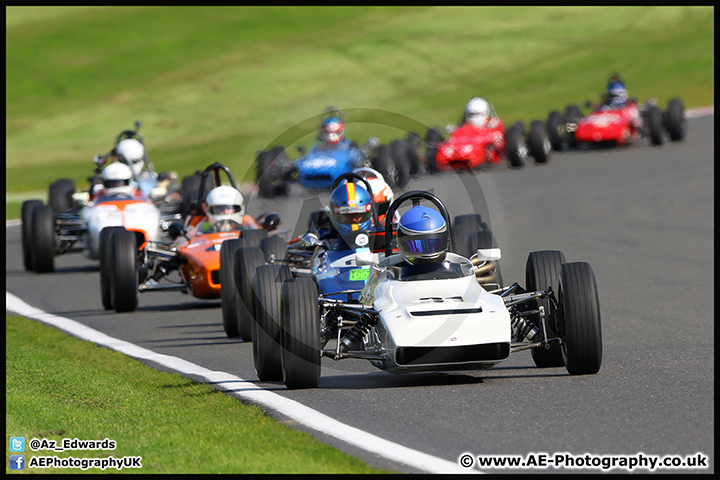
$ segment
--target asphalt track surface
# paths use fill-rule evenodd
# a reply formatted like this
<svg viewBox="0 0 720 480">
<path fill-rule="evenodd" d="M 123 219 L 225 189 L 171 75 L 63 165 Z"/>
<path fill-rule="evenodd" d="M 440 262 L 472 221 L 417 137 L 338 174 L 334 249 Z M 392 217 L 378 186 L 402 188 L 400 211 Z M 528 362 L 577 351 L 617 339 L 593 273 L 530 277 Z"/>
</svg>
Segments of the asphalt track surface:
<svg viewBox="0 0 720 480">
<path fill-rule="evenodd" d="M 22 269 L 19 225 L 6 228 L 6 290 L 39 309 L 78 321 L 94 329 L 161 354 L 176 356 L 214 371 L 227 372 L 317 410 L 344 423 L 415 450 L 456 463 L 462 454 L 485 455 L 571 454 L 577 456 L 692 456 L 699 453 L 709 457 L 707 469 L 656 469 L 665 473 L 713 473 L 714 465 L 714 115 L 690 119 L 687 141 L 653 148 L 646 140 L 624 149 L 556 153 L 548 165 L 511 170 L 503 166 L 474 174 L 422 176 L 412 181 L 407 189 L 430 189 L 445 202 L 452 216 L 477 211 L 489 222 L 502 250 L 501 266 L 505 283 L 524 283 L 527 253 L 547 249 L 564 251 L 567 261 L 589 261 L 596 275 L 602 316 L 603 364 L 598 375 L 569 376 L 564 368 L 537 369 L 528 351 L 519 352 L 489 371 L 392 375 L 376 369 L 364 360 L 323 361 L 319 389 L 287 391 L 282 383 L 258 382 L 253 367 L 251 345 L 224 336 L 219 301 L 201 301 L 174 291 L 142 294 L 137 312 L 122 314 L 104 311 L 100 302 L 98 265 L 77 254 L 57 256 L 55 274 L 29 274 Z M 256 215 L 271 209 L 281 214 L 284 228 L 302 231 L 307 217 L 304 212 L 325 201 L 327 194 L 317 196 L 293 189 L 290 198 L 281 201 L 247 198 L 248 212 Z M 318 438 L 378 466 L 409 473 L 419 470 L 369 453 L 317 432 Z M 474 465 L 468 472 L 529 473 L 599 473 L 601 469 L 538 468 L 496 469 Z M 628 473 L 620 468 L 610 473 Z"/>
</svg>

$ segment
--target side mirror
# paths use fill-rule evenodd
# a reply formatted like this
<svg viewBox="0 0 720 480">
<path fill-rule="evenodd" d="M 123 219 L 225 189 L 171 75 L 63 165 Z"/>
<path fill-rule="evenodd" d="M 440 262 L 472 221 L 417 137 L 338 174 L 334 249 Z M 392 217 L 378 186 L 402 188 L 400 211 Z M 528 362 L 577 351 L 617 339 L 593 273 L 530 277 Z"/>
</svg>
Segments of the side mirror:
<svg viewBox="0 0 720 480">
<path fill-rule="evenodd" d="M 299 239 L 301 245 L 308 247 L 313 247 L 319 244 L 320 242 L 318 238 L 314 233 L 308 233 L 310 232 L 303 234 Z"/>
<path fill-rule="evenodd" d="M 265 215 L 262 219 L 260 224 L 262 228 L 268 231 L 274 231 L 281 222 L 280 215 L 276 213 L 272 212 Z"/>
<path fill-rule="evenodd" d="M 495 261 L 501 259 L 501 248 L 492 248 L 488 249 L 477 249 L 477 256 L 478 260 L 485 261 Z"/>
<path fill-rule="evenodd" d="M 184 227 L 181 223 L 173 222 L 166 227 L 166 232 L 173 240 L 177 239 L 180 235 L 185 235 L 186 231 Z"/>
<path fill-rule="evenodd" d="M 356 252 L 354 256 L 356 266 L 377 265 L 379 262 L 379 253 L 373 253 L 369 251 L 363 251 L 361 252 Z"/>
</svg>

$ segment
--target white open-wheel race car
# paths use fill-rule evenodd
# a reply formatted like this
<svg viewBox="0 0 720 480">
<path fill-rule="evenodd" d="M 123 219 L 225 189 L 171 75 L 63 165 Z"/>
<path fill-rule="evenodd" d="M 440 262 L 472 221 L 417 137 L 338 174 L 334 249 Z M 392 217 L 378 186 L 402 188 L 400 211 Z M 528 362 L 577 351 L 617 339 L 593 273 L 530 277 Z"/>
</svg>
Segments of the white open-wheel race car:
<svg viewBox="0 0 720 480">
<path fill-rule="evenodd" d="M 384 253 L 361 252 L 355 253 L 355 264 L 370 267 L 369 277 L 362 291 L 347 291 L 347 301 L 320 294 L 314 277 L 278 275 L 275 283 L 281 283 L 278 295 L 265 295 L 266 311 L 279 311 L 281 368 L 284 384 L 291 389 L 318 387 L 321 377 L 321 360 L 323 356 L 339 360 L 347 358 L 368 359 L 374 366 L 392 373 L 487 369 L 506 359 L 514 352 L 531 349 L 536 367 L 565 367 L 570 375 L 594 374 L 599 371 L 602 359 L 600 311 L 596 281 L 591 265 L 584 262 L 566 263 L 563 252 L 550 250 L 531 252 L 527 259 L 525 288 L 516 283 L 489 291 L 478 280 L 484 271 L 501 257 L 500 248 L 481 248 L 470 258 L 449 251 L 442 262 L 411 265 L 399 253 L 394 255 L 388 241 Z M 449 226 L 449 215 L 443 203 L 428 191 L 410 191 L 397 198 L 387 212 L 390 219 L 403 201 L 411 200 L 415 206 L 425 199 L 434 204 Z M 387 222 L 385 236 L 392 236 L 392 225 Z M 459 239 L 449 238 L 451 247 Z"/>
</svg>

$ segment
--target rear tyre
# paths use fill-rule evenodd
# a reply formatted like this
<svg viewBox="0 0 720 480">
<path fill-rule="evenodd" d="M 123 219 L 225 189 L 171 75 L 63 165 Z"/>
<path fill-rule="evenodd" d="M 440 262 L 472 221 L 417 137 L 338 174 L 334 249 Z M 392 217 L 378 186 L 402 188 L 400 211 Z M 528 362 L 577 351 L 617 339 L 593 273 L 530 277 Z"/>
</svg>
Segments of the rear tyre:
<svg viewBox="0 0 720 480">
<path fill-rule="evenodd" d="M 184 218 L 195 213 L 191 211 L 191 206 L 197 201 L 201 180 L 200 175 L 192 175 L 183 178 L 181 183 L 182 195 L 181 213 Z"/>
<path fill-rule="evenodd" d="M 238 332 L 243 341 L 248 342 L 252 342 L 252 324 L 254 321 L 254 304 L 252 296 L 252 277 L 256 268 L 265 264 L 265 255 L 259 247 L 250 246 L 252 247 L 241 247 L 235 253 L 234 281 L 239 297 L 238 322 Z"/>
<path fill-rule="evenodd" d="M 110 237 L 110 245 L 112 262 L 110 268 L 112 280 L 111 297 L 111 303 L 116 312 L 128 312 L 136 310 L 138 303 L 138 291 L 137 246 L 135 234 L 123 228 L 114 231 Z"/>
<path fill-rule="evenodd" d="M 567 134 L 565 125 L 563 121 L 562 116 L 559 112 L 554 111 L 549 114 L 547 125 L 548 138 L 550 142 L 552 149 L 556 151 L 562 151 L 566 148 L 567 140 Z"/>
<path fill-rule="evenodd" d="M 580 108 L 577 104 L 571 104 L 566 106 L 565 113 L 565 123 L 568 147 L 574 148 L 578 147 L 578 143 L 575 137 L 575 132 L 578 123 L 582 117 L 582 114 Z"/>
<path fill-rule="evenodd" d="M 318 386 L 321 374 L 320 325 L 319 319 L 317 286 L 311 278 L 299 277 L 286 280 L 282 285 L 281 342 L 281 359 L 283 378 L 284 382 L 288 389 L 314 388 Z"/>
<path fill-rule="evenodd" d="M 234 281 L 234 260 L 236 251 L 240 248 L 242 242 L 238 239 L 227 239 L 221 244 L 220 255 L 221 308 L 224 331 L 228 337 L 233 338 L 240 336 L 239 325 L 240 297 Z"/>
<path fill-rule="evenodd" d="M 37 205 L 32 210 L 31 228 L 32 262 L 34 270 L 38 273 L 49 273 L 54 271 L 54 258 L 55 252 L 54 229 L 54 219 L 51 207 L 43 205 Z"/>
<path fill-rule="evenodd" d="M 64 178 L 57 180 L 50 185 L 48 195 L 49 204 L 54 214 L 57 213 L 65 212 L 71 209 L 73 205 L 73 201 L 72 196 L 75 191 L 75 182 L 71 179 Z"/>
<path fill-rule="evenodd" d="M 253 275 L 252 282 L 254 309 L 255 314 L 252 329 L 253 355 L 255 368 L 259 379 L 263 381 L 283 380 L 281 357 L 280 321 L 281 317 L 281 294 L 283 281 L 292 277 L 292 273 L 287 265 L 270 264 L 257 267 Z"/>
<path fill-rule="evenodd" d="M 396 139 L 391 143 L 390 148 L 391 155 L 395 170 L 395 186 L 402 189 L 406 186 L 410 179 L 410 167 L 407 155 L 407 147 L 404 140 Z"/>
<path fill-rule="evenodd" d="M 468 258 L 474 254 L 476 250 L 471 249 L 469 238 L 471 234 L 482 230 L 483 223 L 480 214 L 466 214 L 457 216 L 453 219 L 452 226 L 452 235 L 455 246 L 455 253 Z"/>
<path fill-rule="evenodd" d="M 546 290 L 549 286 L 554 291 L 557 300 L 559 290 L 561 265 L 565 263 L 565 257 L 562 251 L 547 250 L 530 252 L 526 264 L 526 290 L 531 291 Z M 541 347 L 531 348 L 531 354 L 534 362 L 538 368 L 564 367 L 564 362 L 560 345 L 556 345 L 548 349 Z M 539 306 L 543 306 L 545 313 L 548 338 L 554 338 L 558 336 L 554 327 L 556 322 L 557 315 L 551 301 L 548 298 L 529 302 L 529 309 L 538 310 Z M 542 332 L 543 327 L 538 314 L 533 314 L 527 318 Z"/>
<path fill-rule="evenodd" d="M 602 345 L 600 311 L 596 281 L 594 273 L 590 265 L 584 261 L 562 264 L 560 272 L 560 303 L 564 311 L 565 331 L 565 336 L 562 348 L 563 357 L 567 371 L 571 375 L 595 374 L 599 371 L 602 361 Z"/>
<path fill-rule="evenodd" d="M 425 138 L 426 148 L 426 170 L 430 173 L 437 173 L 439 170 L 437 166 L 437 145 L 445 140 L 440 130 L 436 128 L 432 128 L 427 131 Z"/>
<path fill-rule="evenodd" d="M 240 248 L 245 247 L 259 247 L 262 240 L 268 237 L 268 232 L 263 229 L 246 229 L 241 231 L 239 239 L 241 242 Z"/>
<path fill-rule="evenodd" d="M 387 145 L 381 145 L 377 147 L 376 155 L 372 161 L 372 167 L 380 173 L 391 188 L 396 187 L 397 175 L 394 163 L 390 153 L 390 147 Z"/>
<path fill-rule="evenodd" d="M 657 106 L 653 105 L 648 108 L 646 115 L 646 119 L 648 131 L 652 145 L 659 146 L 664 143 L 664 134 L 662 120 L 662 114 L 660 110 Z"/>
<path fill-rule="evenodd" d="M 98 253 L 100 277 L 101 299 L 104 309 L 109 310 L 113 309 L 112 298 L 112 285 L 111 266 L 112 262 L 110 242 L 111 235 L 116 231 L 125 229 L 123 227 L 115 226 L 113 227 L 106 227 L 101 230 L 99 237 Z"/>
<path fill-rule="evenodd" d="M 23 202 L 21 210 L 21 241 L 23 253 L 23 260 L 25 271 L 33 271 L 34 269 L 32 251 L 33 247 L 32 224 L 33 208 L 43 205 L 43 202 L 39 200 L 28 200 Z"/>
<path fill-rule="evenodd" d="M 405 141 L 406 145 L 406 149 L 410 175 L 415 176 L 419 173 L 420 161 L 420 157 L 419 152 L 421 141 L 420 137 L 416 133 L 410 132 Z"/>
<path fill-rule="evenodd" d="M 269 236 L 266 238 L 262 239 L 259 245 L 265 256 L 265 262 L 270 263 L 274 260 L 280 262 L 285 259 L 288 248 L 287 244 L 283 238 L 278 236 Z"/>
<path fill-rule="evenodd" d="M 668 104 L 668 108 L 665 114 L 666 122 L 666 127 L 671 141 L 675 142 L 684 140 L 686 136 L 686 122 L 683 102 L 679 99 L 675 98 L 670 100 Z"/>
<path fill-rule="evenodd" d="M 536 164 L 546 164 L 550 161 L 551 144 L 548 136 L 547 129 L 544 122 L 540 120 L 536 120 L 531 123 L 528 139 L 528 147 L 530 155 L 534 158 Z"/>
<path fill-rule="evenodd" d="M 528 154 L 528 150 L 523 137 L 524 132 L 522 124 L 518 122 L 510 126 L 505 132 L 506 156 L 511 168 L 516 169 L 522 168 L 526 163 Z"/>
</svg>

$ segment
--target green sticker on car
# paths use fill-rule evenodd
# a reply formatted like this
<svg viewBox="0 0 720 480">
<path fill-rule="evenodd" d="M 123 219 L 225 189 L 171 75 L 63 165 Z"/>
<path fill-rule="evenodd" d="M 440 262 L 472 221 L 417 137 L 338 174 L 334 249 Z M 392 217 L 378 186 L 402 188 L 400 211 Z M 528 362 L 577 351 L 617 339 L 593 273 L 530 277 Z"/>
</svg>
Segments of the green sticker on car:
<svg viewBox="0 0 720 480">
<path fill-rule="evenodd" d="M 368 279 L 370 270 L 368 269 L 354 269 L 349 271 L 349 280 L 352 281 L 364 281 Z"/>
</svg>

